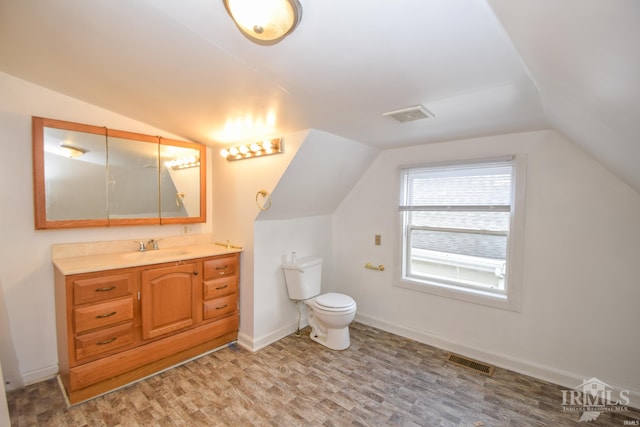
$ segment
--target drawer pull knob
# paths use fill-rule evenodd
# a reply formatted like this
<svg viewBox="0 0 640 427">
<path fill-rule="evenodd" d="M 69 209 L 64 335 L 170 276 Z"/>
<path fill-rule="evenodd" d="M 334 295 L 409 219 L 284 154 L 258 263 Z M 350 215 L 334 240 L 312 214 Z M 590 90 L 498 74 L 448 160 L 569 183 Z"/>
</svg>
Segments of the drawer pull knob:
<svg viewBox="0 0 640 427">
<path fill-rule="evenodd" d="M 116 311 L 113 311 L 113 312 L 105 314 L 97 315 L 96 318 L 98 319 L 110 317 L 116 314 Z"/>
<path fill-rule="evenodd" d="M 215 288 L 216 290 L 220 290 L 224 289 L 228 287 L 228 285 L 222 285 L 224 286 L 220 286 Z"/>
<path fill-rule="evenodd" d="M 107 287 L 99 288 L 95 289 L 95 292 L 105 292 L 110 291 L 116 289 L 116 286 L 109 286 L 111 287 Z"/>
<path fill-rule="evenodd" d="M 223 265 L 225 266 L 220 266 L 216 267 L 216 270 L 226 270 L 228 267 L 228 265 Z"/>
<path fill-rule="evenodd" d="M 216 306 L 216 310 L 220 310 L 228 307 L 228 304 L 225 304 L 225 305 L 217 307 Z"/>
<path fill-rule="evenodd" d="M 103 341 L 97 342 L 96 345 L 105 345 L 109 344 L 113 342 L 118 338 L 116 337 L 114 337 Z"/>
</svg>

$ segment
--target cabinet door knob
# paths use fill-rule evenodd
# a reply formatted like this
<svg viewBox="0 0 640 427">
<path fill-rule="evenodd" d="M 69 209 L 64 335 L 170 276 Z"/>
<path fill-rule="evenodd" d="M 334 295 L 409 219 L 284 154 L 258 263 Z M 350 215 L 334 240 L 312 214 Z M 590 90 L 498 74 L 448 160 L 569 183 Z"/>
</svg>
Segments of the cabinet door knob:
<svg viewBox="0 0 640 427">
<path fill-rule="evenodd" d="M 196 271 L 194 271 L 193 274 L 195 276 L 197 276 L 199 273 Z"/>
</svg>

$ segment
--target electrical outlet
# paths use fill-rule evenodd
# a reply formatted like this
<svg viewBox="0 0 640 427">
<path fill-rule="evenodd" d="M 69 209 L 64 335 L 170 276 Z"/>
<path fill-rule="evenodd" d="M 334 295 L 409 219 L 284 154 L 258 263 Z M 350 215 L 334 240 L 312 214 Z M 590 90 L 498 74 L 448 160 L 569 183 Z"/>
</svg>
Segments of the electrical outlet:
<svg viewBox="0 0 640 427">
<path fill-rule="evenodd" d="M 375 244 L 376 246 L 380 246 L 381 244 L 381 235 L 377 234 L 375 236 Z"/>
<path fill-rule="evenodd" d="M 189 225 L 183 225 L 182 235 L 190 234 L 192 230 L 191 226 Z"/>
</svg>

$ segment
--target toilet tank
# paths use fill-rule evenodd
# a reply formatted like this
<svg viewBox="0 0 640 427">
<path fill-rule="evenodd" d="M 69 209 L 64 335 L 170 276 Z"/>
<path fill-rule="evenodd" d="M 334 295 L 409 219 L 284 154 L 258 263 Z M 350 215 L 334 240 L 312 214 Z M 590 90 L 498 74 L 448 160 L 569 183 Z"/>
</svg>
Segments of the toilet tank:
<svg viewBox="0 0 640 427">
<path fill-rule="evenodd" d="M 290 300 L 303 300 L 311 298 L 321 293 L 321 281 L 322 261 L 322 257 L 306 257 L 292 262 L 283 264 L 282 267 L 284 274 Z"/>
</svg>

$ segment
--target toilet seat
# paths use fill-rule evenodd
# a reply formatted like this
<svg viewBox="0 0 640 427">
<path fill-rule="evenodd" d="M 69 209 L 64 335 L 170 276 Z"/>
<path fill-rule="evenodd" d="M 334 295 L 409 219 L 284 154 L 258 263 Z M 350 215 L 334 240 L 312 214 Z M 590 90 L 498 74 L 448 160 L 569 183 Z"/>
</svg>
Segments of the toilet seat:
<svg viewBox="0 0 640 427">
<path fill-rule="evenodd" d="M 328 293 L 326 294 L 322 294 L 315 298 L 314 302 L 314 306 L 318 309 L 328 312 L 342 312 L 349 311 L 355 308 L 356 305 L 354 300 L 350 296 L 342 294 L 336 293 Z"/>
</svg>

